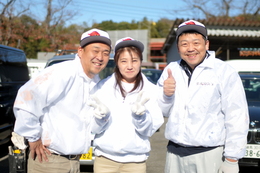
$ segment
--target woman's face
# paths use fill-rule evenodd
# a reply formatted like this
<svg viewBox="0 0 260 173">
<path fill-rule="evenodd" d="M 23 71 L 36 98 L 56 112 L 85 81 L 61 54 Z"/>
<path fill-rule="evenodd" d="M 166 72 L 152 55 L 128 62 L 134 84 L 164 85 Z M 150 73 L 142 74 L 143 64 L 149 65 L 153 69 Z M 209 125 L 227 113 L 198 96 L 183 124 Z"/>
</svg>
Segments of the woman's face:
<svg viewBox="0 0 260 173">
<path fill-rule="evenodd" d="M 123 82 L 132 83 L 134 83 L 136 79 L 136 77 L 139 72 L 141 68 L 141 62 L 140 58 L 136 52 L 131 51 L 131 53 L 127 52 L 129 51 L 123 51 L 120 55 L 118 61 L 118 67 L 121 74 L 123 78 Z"/>
</svg>

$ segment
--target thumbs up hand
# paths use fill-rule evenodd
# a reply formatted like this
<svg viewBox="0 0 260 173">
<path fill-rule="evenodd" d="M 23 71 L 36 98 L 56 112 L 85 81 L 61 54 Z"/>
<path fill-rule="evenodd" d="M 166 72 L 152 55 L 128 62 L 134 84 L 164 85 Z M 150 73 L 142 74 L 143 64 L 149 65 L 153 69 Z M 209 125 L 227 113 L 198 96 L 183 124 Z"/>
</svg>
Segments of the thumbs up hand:
<svg viewBox="0 0 260 173">
<path fill-rule="evenodd" d="M 143 94 L 144 92 L 142 89 L 142 91 L 138 93 L 137 99 L 135 103 L 133 104 L 132 108 L 132 112 L 137 115 L 141 115 L 140 116 L 144 114 L 146 110 L 145 106 L 144 105 L 146 102 L 150 100 L 151 99 L 145 96 L 144 98 Z"/>
<path fill-rule="evenodd" d="M 102 119 L 104 117 L 110 112 L 108 108 L 100 101 L 96 95 L 92 95 L 91 97 L 93 101 L 88 101 L 88 103 L 87 104 L 92 107 L 94 108 L 94 116 L 99 119 Z"/>
<path fill-rule="evenodd" d="M 164 81 L 163 90 L 165 95 L 170 97 L 171 96 L 175 93 L 176 82 L 175 81 L 174 77 L 173 77 L 171 69 L 169 69 L 167 70 L 168 74 L 168 78 Z"/>
</svg>

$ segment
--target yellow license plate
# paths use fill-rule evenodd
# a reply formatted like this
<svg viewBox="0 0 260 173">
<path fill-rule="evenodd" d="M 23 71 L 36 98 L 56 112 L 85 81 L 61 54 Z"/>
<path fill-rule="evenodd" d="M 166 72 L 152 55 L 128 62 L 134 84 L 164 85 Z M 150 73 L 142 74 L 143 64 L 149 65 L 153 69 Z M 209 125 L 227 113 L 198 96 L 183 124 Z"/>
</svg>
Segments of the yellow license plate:
<svg viewBox="0 0 260 173">
<path fill-rule="evenodd" d="M 89 153 L 83 154 L 81 155 L 80 160 L 92 160 L 92 156 L 93 150 L 92 152 L 92 147 L 91 147 L 88 152 Z"/>
</svg>

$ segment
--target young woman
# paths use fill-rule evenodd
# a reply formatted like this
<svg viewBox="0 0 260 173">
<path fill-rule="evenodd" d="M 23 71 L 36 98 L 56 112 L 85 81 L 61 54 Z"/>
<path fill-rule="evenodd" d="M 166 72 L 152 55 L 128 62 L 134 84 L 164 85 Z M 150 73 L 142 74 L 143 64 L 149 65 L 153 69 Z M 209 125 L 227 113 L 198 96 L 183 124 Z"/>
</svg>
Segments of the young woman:
<svg viewBox="0 0 260 173">
<path fill-rule="evenodd" d="M 122 173 L 127 172 L 142 173 L 146 173 L 146 161 L 149 155 L 149 151 L 151 150 L 149 139 L 163 123 L 164 119 L 161 111 L 157 103 L 157 86 L 148 81 L 148 80 L 141 72 L 142 53 L 145 46 L 140 42 L 129 37 L 120 39 L 116 42 L 114 59 L 116 64 L 115 71 L 112 75 L 98 83 L 92 91 L 92 101 L 88 104 L 94 108 L 94 112 L 95 118 L 92 132 L 96 134 L 94 139 L 95 153 L 96 156 L 94 166 L 94 173 L 101 173 L 106 172 L 113 173 Z"/>
</svg>

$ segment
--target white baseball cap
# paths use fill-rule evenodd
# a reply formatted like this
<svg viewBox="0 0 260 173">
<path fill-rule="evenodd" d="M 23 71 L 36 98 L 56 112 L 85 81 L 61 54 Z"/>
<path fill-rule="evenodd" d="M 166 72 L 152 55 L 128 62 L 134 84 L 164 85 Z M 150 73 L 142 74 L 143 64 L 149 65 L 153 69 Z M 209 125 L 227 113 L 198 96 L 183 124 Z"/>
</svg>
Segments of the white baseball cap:
<svg viewBox="0 0 260 173">
<path fill-rule="evenodd" d="M 115 50 L 115 52 L 120 48 L 126 47 L 133 46 L 137 48 L 142 52 L 143 52 L 144 48 L 143 42 L 142 44 L 141 42 L 130 37 L 124 37 L 126 38 L 122 38 L 116 41 L 115 48 L 114 52 Z"/>
<path fill-rule="evenodd" d="M 180 24 L 177 29 L 176 34 L 176 39 L 178 39 L 178 38 L 183 32 L 190 31 L 195 31 L 201 34 L 207 39 L 207 30 L 205 26 L 201 23 L 197 21 L 193 20 L 190 20 L 186 21 Z"/>
<path fill-rule="evenodd" d="M 111 41 L 109 36 L 107 32 L 94 28 L 95 29 L 92 29 L 83 33 L 81 37 L 80 46 L 83 47 L 87 45 L 88 44 L 98 42 L 104 43 L 110 46 L 111 48 Z"/>
</svg>

